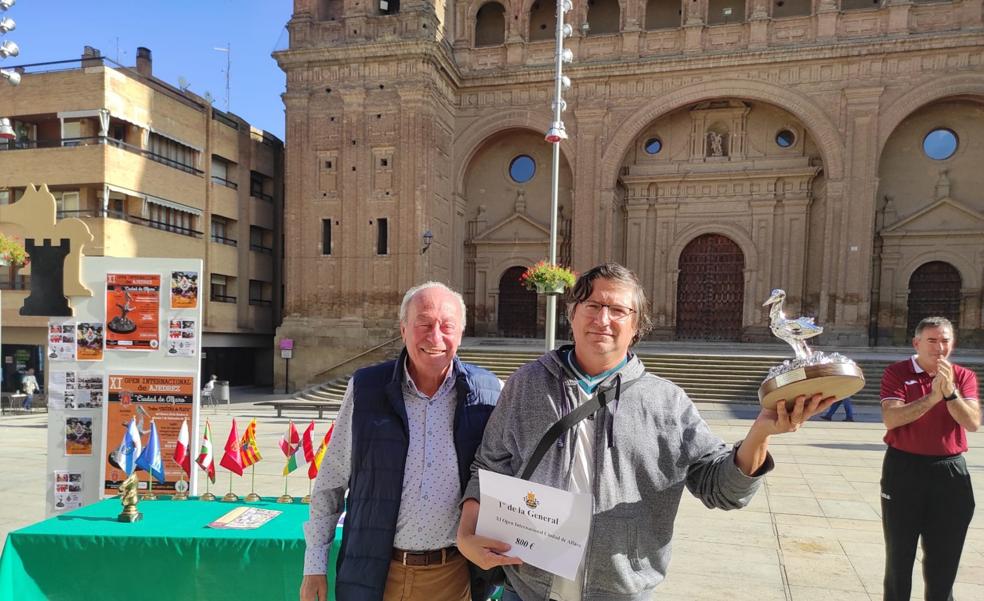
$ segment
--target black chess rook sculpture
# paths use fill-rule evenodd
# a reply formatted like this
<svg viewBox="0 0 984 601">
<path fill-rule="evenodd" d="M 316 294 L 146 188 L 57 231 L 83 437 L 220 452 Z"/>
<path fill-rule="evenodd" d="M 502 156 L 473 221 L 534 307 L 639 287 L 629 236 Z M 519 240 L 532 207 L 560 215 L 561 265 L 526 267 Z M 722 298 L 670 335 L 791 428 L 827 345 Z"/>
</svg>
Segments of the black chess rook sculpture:
<svg viewBox="0 0 984 601">
<path fill-rule="evenodd" d="M 31 293 L 24 301 L 19 313 L 26 316 L 50 316 L 55 317 L 72 316 L 72 310 L 64 293 L 64 262 L 70 251 L 71 240 L 63 237 L 57 246 L 53 245 L 51 239 L 44 239 L 39 246 L 34 238 L 25 239 L 25 249 L 30 257 L 31 265 Z"/>
</svg>

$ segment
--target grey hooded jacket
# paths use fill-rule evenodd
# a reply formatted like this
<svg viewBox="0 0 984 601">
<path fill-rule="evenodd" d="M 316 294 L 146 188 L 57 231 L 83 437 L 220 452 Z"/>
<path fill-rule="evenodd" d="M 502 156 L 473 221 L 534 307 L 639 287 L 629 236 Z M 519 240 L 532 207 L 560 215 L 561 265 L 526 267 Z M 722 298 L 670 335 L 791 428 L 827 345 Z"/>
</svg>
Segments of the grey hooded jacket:
<svg viewBox="0 0 984 601">
<path fill-rule="evenodd" d="M 582 598 L 586 601 L 622 601 L 650 599 L 652 590 L 664 579 L 670 559 L 673 527 L 684 485 L 709 508 L 735 509 L 746 506 L 760 485 L 760 478 L 774 467 L 770 456 L 754 478 L 744 475 L 735 464 L 737 445 L 730 447 L 711 432 L 684 391 L 669 381 L 647 373 L 641 361 L 631 353 L 627 364 L 598 387 L 597 394 L 604 395 L 605 405 L 595 415 L 593 516 L 586 553 Z M 480 500 L 478 469 L 483 469 L 519 477 L 545 430 L 578 404 L 577 382 L 562 358 L 568 347 L 547 354 L 519 369 L 506 383 L 488 423 L 472 468 L 472 476 L 463 498 Z M 562 436 L 545 455 L 530 480 L 567 490 L 574 457 L 574 430 Z M 507 580 L 524 601 L 547 601 L 554 575 L 524 563 L 517 568 L 506 566 Z"/>
</svg>

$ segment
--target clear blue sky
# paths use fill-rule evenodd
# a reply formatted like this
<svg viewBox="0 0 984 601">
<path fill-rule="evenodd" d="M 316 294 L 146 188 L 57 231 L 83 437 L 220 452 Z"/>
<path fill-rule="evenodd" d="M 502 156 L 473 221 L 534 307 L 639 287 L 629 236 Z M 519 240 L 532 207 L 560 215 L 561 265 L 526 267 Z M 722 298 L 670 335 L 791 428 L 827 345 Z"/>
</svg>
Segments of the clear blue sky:
<svg viewBox="0 0 984 601">
<path fill-rule="evenodd" d="M 225 109 L 225 80 L 226 54 L 212 49 L 232 44 L 230 111 L 283 139 L 284 131 L 283 105 L 280 96 L 284 89 L 284 76 L 270 55 L 275 49 L 287 47 L 286 26 L 292 12 L 293 0 L 19 0 L 5 14 L 16 21 L 16 29 L 2 37 L 20 45 L 21 55 L 0 60 L 0 66 L 8 68 L 16 65 L 79 58 L 85 45 L 96 47 L 107 57 L 127 66 L 135 65 L 136 47 L 143 46 L 152 50 L 154 76 L 177 86 L 180 77 L 184 77 L 193 92 L 203 95 L 210 91 L 218 108 Z"/>
</svg>

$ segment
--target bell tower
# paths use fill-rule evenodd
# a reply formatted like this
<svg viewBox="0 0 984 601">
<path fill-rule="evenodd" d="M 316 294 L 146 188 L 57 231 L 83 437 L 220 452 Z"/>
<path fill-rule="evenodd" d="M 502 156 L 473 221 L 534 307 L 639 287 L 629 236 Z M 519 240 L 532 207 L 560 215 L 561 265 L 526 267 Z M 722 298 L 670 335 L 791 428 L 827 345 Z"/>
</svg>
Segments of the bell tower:
<svg viewBox="0 0 984 601">
<path fill-rule="evenodd" d="M 285 261 L 285 319 L 277 335 L 295 340 L 289 387 L 296 389 L 311 381 L 325 381 L 332 375 L 322 370 L 393 339 L 402 292 L 429 279 L 454 285 L 451 253 L 457 220 L 451 172 L 457 89 L 456 69 L 449 42 L 444 41 L 452 8 L 450 0 L 294 0 L 294 13 L 288 25 L 290 47 L 274 55 L 286 77 Z M 391 351 L 385 347 L 377 352 L 383 356 Z"/>
</svg>

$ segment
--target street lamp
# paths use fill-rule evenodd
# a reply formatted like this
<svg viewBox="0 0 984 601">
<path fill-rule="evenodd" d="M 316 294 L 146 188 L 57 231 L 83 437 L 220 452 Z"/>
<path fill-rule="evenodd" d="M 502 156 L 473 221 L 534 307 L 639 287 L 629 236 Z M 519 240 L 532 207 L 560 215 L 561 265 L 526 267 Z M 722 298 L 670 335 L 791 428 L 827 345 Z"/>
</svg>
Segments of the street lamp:
<svg viewBox="0 0 984 601">
<path fill-rule="evenodd" d="M 19 46 L 15 42 L 8 40 L 4 40 L 0 45 L 0 58 L 6 58 L 10 56 L 15 56 L 19 55 Z"/>
<path fill-rule="evenodd" d="M 0 140 L 11 140 L 16 138 L 16 134 L 13 128 L 12 128 L 10 120 L 7 118 L 0 118 Z"/>
<path fill-rule="evenodd" d="M 566 109 L 566 103 L 562 96 L 563 91 L 569 89 L 571 85 L 570 79 L 562 73 L 564 63 L 571 63 L 574 59 L 572 50 L 564 48 L 563 40 L 573 34 L 573 29 L 570 24 L 564 24 L 564 14 L 573 9 L 572 0 L 556 0 L 556 21 L 555 38 L 556 44 L 553 119 L 544 139 L 553 146 L 552 155 L 550 222 L 549 259 L 550 264 L 557 264 L 557 218 L 559 199 L 560 143 L 569 138 L 560 114 Z M 546 351 L 552 351 L 555 345 L 556 327 L 557 295 L 547 295 L 546 312 Z"/>
<path fill-rule="evenodd" d="M 12 126 L 10 119 L 5 117 L 0 117 L 0 140 L 6 141 L 16 139 L 16 133 Z M 9 40 L 4 40 L 0 45 L 0 59 L 19 55 L 19 49 L 17 44 Z M 7 69 L 0 69 L 0 79 L 7 80 L 11 85 L 16 86 L 20 83 L 21 79 L 20 73 L 16 71 Z M 0 22 L 0 35 L 3 35 L 17 28 L 14 20 L 8 17 L 4 17 Z M 14 5 L 15 0 L 0 0 L 0 12 L 4 12 Z"/>
</svg>

